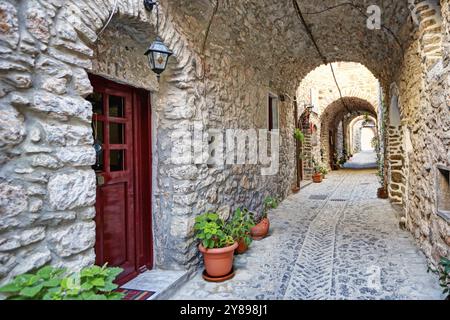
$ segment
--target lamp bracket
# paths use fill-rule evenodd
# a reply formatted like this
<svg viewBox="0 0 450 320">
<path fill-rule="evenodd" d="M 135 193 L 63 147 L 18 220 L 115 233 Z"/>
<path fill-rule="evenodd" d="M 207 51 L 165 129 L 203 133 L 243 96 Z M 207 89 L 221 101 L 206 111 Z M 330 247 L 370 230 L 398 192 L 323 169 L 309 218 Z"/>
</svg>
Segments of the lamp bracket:
<svg viewBox="0 0 450 320">
<path fill-rule="evenodd" d="M 156 5 L 158 5 L 157 1 L 149 0 L 144 0 L 144 3 L 145 9 L 151 12 L 152 12 L 152 11 Z"/>
</svg>

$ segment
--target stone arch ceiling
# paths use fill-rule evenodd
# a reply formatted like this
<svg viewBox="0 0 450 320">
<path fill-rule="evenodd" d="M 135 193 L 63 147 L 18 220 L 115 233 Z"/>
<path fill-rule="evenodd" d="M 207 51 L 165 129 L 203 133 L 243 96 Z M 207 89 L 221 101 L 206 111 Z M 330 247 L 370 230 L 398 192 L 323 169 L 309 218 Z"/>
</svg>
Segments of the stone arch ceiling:
<svg viewBox="0 0 450 320">
<path fill-rule="evenodd" d="M 332 126 L 336 126 L 339 122 L 343 120 L 344 116 L 350 112 L 356 116 L 356 117 L 365 113 L 366 112 L 375 118 L 377 118 L 376 112 L 373 105 L 369 102 L 363 99 L 355 97 L 345 97 L 343 98 L 345 105 L 343 104 L 341 99 L 335 101 L 328 106 L 323 113 L 321 117 L 321 123 L 327 125 L 328 127 Z"/>
<path fill-rule="evenodd" d="M 322 63 L 295 11 L 292 0 L 271 1 L 267 0 L 255 0 L 239 1 L 219 0 L 219 5 L 211 26 L 207 44 L 206 57 L 214 50 L 220 50 L 221 54 L 228 54 L 246 63 L 251 63 L 262 71 L 283 79 L 294 79 L 298 82 L 312 70 Z M 340 61 L 358 62 L 368 67 L 385 87 L 390 82 L 397 69 L 401 65 L 403 55 L 402 50 L 392 36 L 382 30 L 369 30 L 366 26 L 366 19 L 359 11 L 348 6 L 339 7 L 319 14 L 314 13 L 343 2 L 332 0 L 298 0 L 299 5 L 309 26 L 319 46 L 329 62 Z M 176 23 L 197 51 L 201 51 L 205 34 L 216 4 L 215 0 L 171 0 L 163 4 L 173 16 Z M 352 2 L 365 12 L 370 5 L 376 4 L 381 8 L 383 24 L 396 35 L 405 50 L 408 46 L 412 32 L 412 25 L 406 1 L 392 0 L 359 0 Z"/>
<path fill-rule="evenodd" d="M 356 97 L 368 101 L 375 107 L 379 108 L 379 82 L 371 72 L 364 66 L 358 63 L 346 62 L 341 62 L 337 63 L 333 63 L 333 67 L 339 87 L 341 92 L 339 92 L 335 82 L 329 65 L 322 65 L 309 73 L 302 81 L 297 91 L 297 97 L 300 102 L 309 100 L 311 95 L 311 89 L 313 92 L 314 99 L 313 103 L 319 115 L 332 103 L 340 98 L 340 94 L 345 97 Z"/>
</svg>

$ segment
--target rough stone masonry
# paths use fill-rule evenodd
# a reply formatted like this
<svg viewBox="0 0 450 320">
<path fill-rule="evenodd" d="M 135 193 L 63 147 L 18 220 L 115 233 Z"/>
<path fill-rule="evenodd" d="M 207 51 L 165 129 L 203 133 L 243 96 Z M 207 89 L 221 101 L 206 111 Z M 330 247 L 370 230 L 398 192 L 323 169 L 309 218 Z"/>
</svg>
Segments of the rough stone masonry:
<svg viewBox="0 0 450 320">
<path fill-rule="evenodd" d="M 201 165 L 178 166 L 171 164 L 171 132 L 180 128 L 191 130 L 192 121 L 201 121 L 206 128 L 267 129 L 267 100 L 269 94 L 294 96 L 301 81 L 311 71 L 323 64 L 290 3 L 255 0 L 236 3 L 217 1 L 217 11 L 213 2 L 180 0 L 162 1 L 159 35 L 174 54 L 159 84 L 141 54 L 157 34 L 155 13 L 147 13 L 141 0 L 116 1 L 112 0 L 0 0 L 0 284 L 14 276 L 49 263 L 75 269 L 94 263 L 96 182 L 92 166 L 95 161 L 92 133 L 92 106 L 85 98 L 93 91 L 87 73 L 101 75 L 118 82 L 149 90 L 152 94 L 153 144 L 153 182 L 152 207 L 155 267 L 169 269 L 194 269 L 199 261 L 192 228 L 196 215 L 209 210 L 219 211 L 226 218 L 236 207 L 243 206 L 259 211 L 266 195 L 288 196 L 296 175 L 293 106 L 292 100 L 279 101 L 281 137 L 280 171 L 276 176 L 264 177 L 259 175 L 260 167 L 255 165 L 226 167 L 222 169 Z M 367 30 L 365 18 L 356 11 L 343 7 L 320 14 L 314 13 L 339 2 L 332 0 L 321 1 L 302 1 L 302 7 L 328 61 L 350 61 L 364 64 L 379 81 L 383 89 L 385 110 L 389 109 L 391 83 L 397 82 L 402 120 L 409 131 L 413 152 L 407 156 L 409 172 L 404 171 L 402 189 L 403 207 L 409 228 L 430 260 L 436 264 L 439 255 L 449 255 L 450 237 L 449 222 L 437 214 L 436 165 L 450 166 L 448 79 L 449 1 L 416 1 L 422 18 L 418 26 L 412 22 L 406 2 L 390 3 L 375 1 L 382 9 L 383 19 L 397 39 L 382 30 Z M 113 12 L 112 21 L 98 37 Z"/>
</svg>

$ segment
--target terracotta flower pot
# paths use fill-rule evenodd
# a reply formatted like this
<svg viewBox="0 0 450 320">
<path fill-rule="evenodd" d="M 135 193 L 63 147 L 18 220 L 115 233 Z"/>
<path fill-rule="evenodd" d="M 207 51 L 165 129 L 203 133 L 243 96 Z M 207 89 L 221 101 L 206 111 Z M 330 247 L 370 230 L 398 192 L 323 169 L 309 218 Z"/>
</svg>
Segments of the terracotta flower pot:
<svg viewBox="0 0 450 320">
<path fill-rule="evenodd" d="M 238 243 L 238 248 L 237 246 L 236 252 L 237 254 L 241 254 L 245 253 L 248 249 L 249 248 L 244 239 L 241 239 Z"/>
<path fill-rule="evenodd" d="M 314 183 L 321 183 L 323 178 L 322 176 L 323 175 L 319 173 L 317 174 L 313 174 L 312 178 Z"/>
<path fill-rule="evenodd" d="M 217 278 L 222 277 L 227 275 L 231 272 L 233 267 L 234 251 L 238 246 L 237 241 L 234 245 L 223 248 L 217 249 L 208 249 L 204 248 L 202 244 L 199 245 L 199 249 L 203 254 L 204 259 L 204 263 L 207 274 L 211 277 Z"/>
<path fill-rule="evenodd" d="M 251 229 L 251 233 L 253 240 L 261 240 L 266 237 L 269 231 L 270 226 L 270 222 L 268 218 L 264 218 L 261 222 Z"/>
<path fill-rule="evenodd" d="M 387 190 L 384 188 L 382 187 L 377 190 L 377 194 L 378 198 L 382 199 L 386 199 L 390 197 L 389 196 Z"/>
<path fill-rule="evenodd" d="M 299 192 L 300 190 L 300 188 L 298 187 L 292 187 L 292 192 L 295 194 Z"/>
</svg>

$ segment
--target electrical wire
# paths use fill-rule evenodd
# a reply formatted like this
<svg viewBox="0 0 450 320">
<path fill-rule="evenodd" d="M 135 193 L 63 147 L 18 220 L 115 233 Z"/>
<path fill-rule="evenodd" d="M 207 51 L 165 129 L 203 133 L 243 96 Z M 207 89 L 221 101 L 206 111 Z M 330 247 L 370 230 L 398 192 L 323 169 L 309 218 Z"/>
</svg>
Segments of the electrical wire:
<svg viewBox="0 0 450 320">
<path fill-rule="evenodd" d="M 298 16 L 304 27 L 308 35 L 315 47 L 317 52 L 321 59 L 325 65 L 329 64 L 327 59 L 322 53 L 313 35 L 311 30 L 307 24 L 305 20 L 302 12 L 299 5 L 298 4 L 297 0 L 292 0 L 293 4 Z M 338 82 L 331 62 L 330 66 L 333 77 L 336 85 L 339 92 L 341 102 L 348 112 L 351 112 L 345 102 Z"/>
<path fill-rule="evenodd" d="M 216 0 L 216 3 L 209 21 L 207 27 L 204 39 L 203 40 L 202 48 L 201 53 L 203 69 L 203 73 L 201 81 L 202 80 L 204 80 L 206 76 L 206 56 L 205 58 L 206 47 L 207 41 L 211 31 L 212 24 L 217 13 L 219 6 L 219 0 Z"/>
<path fill-rule="evenodd" d="M 355 9 L 363 16 L 367 19 L 371 18 L 360 8 L 360 7 L 355 4 L 351 2 L 344 2 L 315 12 L 307 12 L 303 14 L 308 15 L 313 15 L 320 14 L 345 6 L 350 6 Z M 388 32 L 394 39 L 401 50 L 402 52 L 402 57 L 404 54 L 404 49 L 400 41 L 394 32 L 383 24 L 380 25 L 383 29 L 383 30 Z"/>
<path fill-rule="evenodd" d="M 112 12 L 111 13 L 109 18 L 104 26 L 101 30 L 97 35 L 97 37 L 98 37 L 104 32 L 111 21 L 115 13 L 117 7 L 118 1 L 119 0 L 115 0 L 115 1 Z"/>
</svg>

